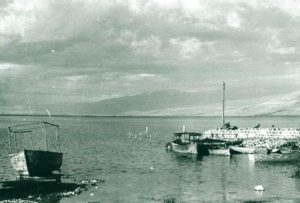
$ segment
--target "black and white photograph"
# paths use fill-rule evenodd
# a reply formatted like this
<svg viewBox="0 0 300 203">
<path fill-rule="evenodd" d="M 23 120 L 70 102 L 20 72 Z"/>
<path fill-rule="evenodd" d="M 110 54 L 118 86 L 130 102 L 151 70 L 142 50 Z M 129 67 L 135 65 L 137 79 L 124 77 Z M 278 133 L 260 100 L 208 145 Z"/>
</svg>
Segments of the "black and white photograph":
<svg viewBox="0 0 300 203">
<path fill-rule="evenodd" d="M 211 202 L 300 202 L 300 0 L 0 0 L 0 203 L 188 203 Z"/>
</svg>

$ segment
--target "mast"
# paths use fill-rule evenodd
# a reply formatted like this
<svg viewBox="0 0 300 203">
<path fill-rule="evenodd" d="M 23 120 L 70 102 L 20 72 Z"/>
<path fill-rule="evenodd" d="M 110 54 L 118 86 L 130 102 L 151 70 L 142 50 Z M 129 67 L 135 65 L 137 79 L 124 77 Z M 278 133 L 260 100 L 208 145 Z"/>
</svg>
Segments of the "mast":
<svg viewBox="0 0 300 203">
<path fill-rule="evenodd" d="M 225 125 L 225 83 L 223 80 L 223 91 L 222 106 L 222 126 L 224 129 Z"/>
</svg>

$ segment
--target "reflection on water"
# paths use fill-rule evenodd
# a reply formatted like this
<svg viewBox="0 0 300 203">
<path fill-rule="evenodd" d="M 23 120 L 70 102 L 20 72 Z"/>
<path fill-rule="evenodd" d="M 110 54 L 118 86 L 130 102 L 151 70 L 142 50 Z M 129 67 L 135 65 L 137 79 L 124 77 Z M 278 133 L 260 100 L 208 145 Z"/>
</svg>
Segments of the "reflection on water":
<svg viewBox="0 0 300 203">
<path fill-rule="evenodd" d="M 183 123 L 190 131 L 200 131 L 219 126 L 219 118 L 81 118 L 45 117 L 44 120 L 59 124 L 61 127 L 62 149 L 64 153 L 63 173 L 67 175 L 66 179 L 76 182 L 89 179 L 102 179 L 106 181 L 98 187 L 93 187 L 79 195 L 71 198 L 62 198 L 60 202 L 158 202 L 174 201 L 178 202 L 225 201 L 283 201 L 300 199 L 300 182 L 298 165 L 292 164 L 255 164 L 248 155 L 237 155 L 233 157 L 181 155 L 165 151 L 165 144 L 172 139 L 172 133 L 180 131 Z M 11 169 L 7 157 L 6 126 L 42 119 L 39 117 L 2 117 L 0 121 L 0 134 L 3 138 L 0 142 L 0 164 L 2 172 L 8 179 L 15 174 Z M 232 118 L 231 122 L 241 127 L 247 127 L 256 125 L 258 121 L 263 125 L 269 126 L 274 125 L 280 127 L 299 127 L 300 118 Z M 144 132 L 147 125 L 151 140 L 144 136 L 139 136 L 139 132 Z M 255 185 L 263 185 L 266 190 L 259 193 L 254 191 Z M 129 136 L 127 132 L 132 132 L 133 136 Z"/>
</svg>

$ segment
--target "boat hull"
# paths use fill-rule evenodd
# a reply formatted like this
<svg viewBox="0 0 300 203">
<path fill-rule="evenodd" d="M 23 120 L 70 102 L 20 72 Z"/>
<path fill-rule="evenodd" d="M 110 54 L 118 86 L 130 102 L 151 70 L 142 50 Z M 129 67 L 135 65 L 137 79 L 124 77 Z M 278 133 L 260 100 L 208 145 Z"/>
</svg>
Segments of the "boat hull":
<svg viewBox="0 0 300 203">
<path fill-rule="evenodd" d="M 180 144 L 174 143 L 172 141 L 171 145 L 172 147 L 172 151 L 179 153 L 192 154 L 198 154 L 197 149 L 197 144 L 195 143 L 184 144 Z"/>
<path fill-rule="evenodd" d="M 249 147 L 243 147 L 235 146 L 231 146 L 229 147 L 231 154 L 254 154 L 255 152 L 255 148 Z"/>
<path fill-rule="evenodd" d="M 299 151 L 295 151 L 293 152 L 283 153 L 279 153 L 261 154 L 249 154 L 249 159 L 255 162 L 268 163 L 296 163 L 300 162 L 300 153 Z"/>
<path fill-rule="evenodd" d="M 230 156 L 230 149 L 223 143 L 198 143 L 197 150 L 199 155 L 217 155 L 226 156 Z"/>
<path fill-rule="evenodd" d="M 230 156 L 230 149 L 228 148 L 224 149 L 220 148 L 221 149 L 208 149 L 209 153 L 209 155 L 213 155 L 226 156 Z"/>
<path fill-rule="evenodd" d="M 20 175 L 25 175 L 33 177 L 33 176 L 37 176 L 41 177 L 46 176 L 51 176 L 53 171 L 59 171 L 62 164 L 62 162 L 63 154 L 59 152 L 41 151 L 35 150 L 25 150 L 15 154 L 11 154 L 11 162 L 13 167 L 19 174 Z"/>
</svg>

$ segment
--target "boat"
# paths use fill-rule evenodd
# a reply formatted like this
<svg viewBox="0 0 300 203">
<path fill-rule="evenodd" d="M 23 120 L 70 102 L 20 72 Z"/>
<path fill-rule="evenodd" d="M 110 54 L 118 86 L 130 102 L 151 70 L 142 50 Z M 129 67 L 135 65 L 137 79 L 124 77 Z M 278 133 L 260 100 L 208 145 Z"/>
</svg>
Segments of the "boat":
<svg viewBox="0 0 300 203">
<path fill-rule="evenodd" d="M 58 181 L 60 181 L 61 174 L 60 173 L 60 168 L 62 164 L 63 154 L 60 149 L 60 137 L 58 133 L 59 127 L 58 125 L 47 122 L 36 122 L 38 123 L 33 123 L 13 126 L 8 128 L 9 144 L 9 148 L 10 152 L 9 155 L 11 162 L 12 166 L 17 172 L 21 180 L 22 178 L 29 177 L 33 177 L 54 178 Z"/>
<path fill-rule="evenodd" d="M 231 154 L 254 154 L 255 152 L 255 148 L 251 147 L 235 146 L 231 146 L 229 147 Z"/>
<path fill-rule="evenodd" d="M 173 141 L 171 143 L 167 143 L 166 148 L 168 151 L 172 151 L 180 153 L 191 154 L 198 154 L 197 149 L 197 139 L 198 141 L 202 133 L 190 132 L 178 132 L 180 133 L 176 133 L 172 134 L 174 135 Z"/>
<path fill-rule="evenodd" d="M 299 150 L 283 149 L 285 150 L 280 150 L 280 152 L 277 151 L 273 153 L 259 154 L 249 154 L 249 160 L 259 163 L 294 163 L 298 164 L 300 161 L 300 152 Z"/>
<path fill-rule="evenodd" d="M 231 154 L 230 149 L 228 148 L 215 148 L 207 150 L 209 151 L 209 155 L 215 155 L 226 156 L 230 156 Z"/>
<path fill-rule="evenodd" d="M 185 132 L 174 133 L 174 138 L 172 142 L 171 143 L 167 143 L 166 148 L 169 151 L 173 151 L 179 153 L 189 154 L 208 155 L 223 155 L 227 156 L 231 154 L 229 150 L 228 145 L 235 143 L 236 142 L 227 142 L 223 140 L 213 139 L 207 138 L 203 138 L 201 133 L 191 132 L 187 132 L 183 131 Z"/>
<path fill-rule="evenodd" d="M 300 146 L 300 128 L 276 128 L 274 125 L 270 128 L 261 128 L 259 124 L 252 128 L 239 128 L 235 126 L 231 126 L 230 122 L 225 123 L 225 84 L 223 81 L 223 89 L 222 112 L 222 127 L 214 129 L 209 129 L 203 132 L 203 136 L 209 138 L 215 138 L 228 141 L 231 140 L 233 141 L 238 140 L 243 140 L 241 146 L 237 146 L 231 147 L 231 152 L 236 153 L 244 153 L 248 154 L 255 153 L 260 153 L 265 154 L 268 149 L 271 149 L 275 151 L 283 146 L 288 145 L 293 145 Z"/>
<path fill-rule="evenodd" d="M 197 141 L 198 142 L 197 149 L 199 155 L 217 155 L 230 156 L 230 154 L 229 145 L 233 143 L 231 142 L 227 142 L 223 140 L 213 139 L 208 138 L 204 138 L 204 139 Z"/>
</svg>

